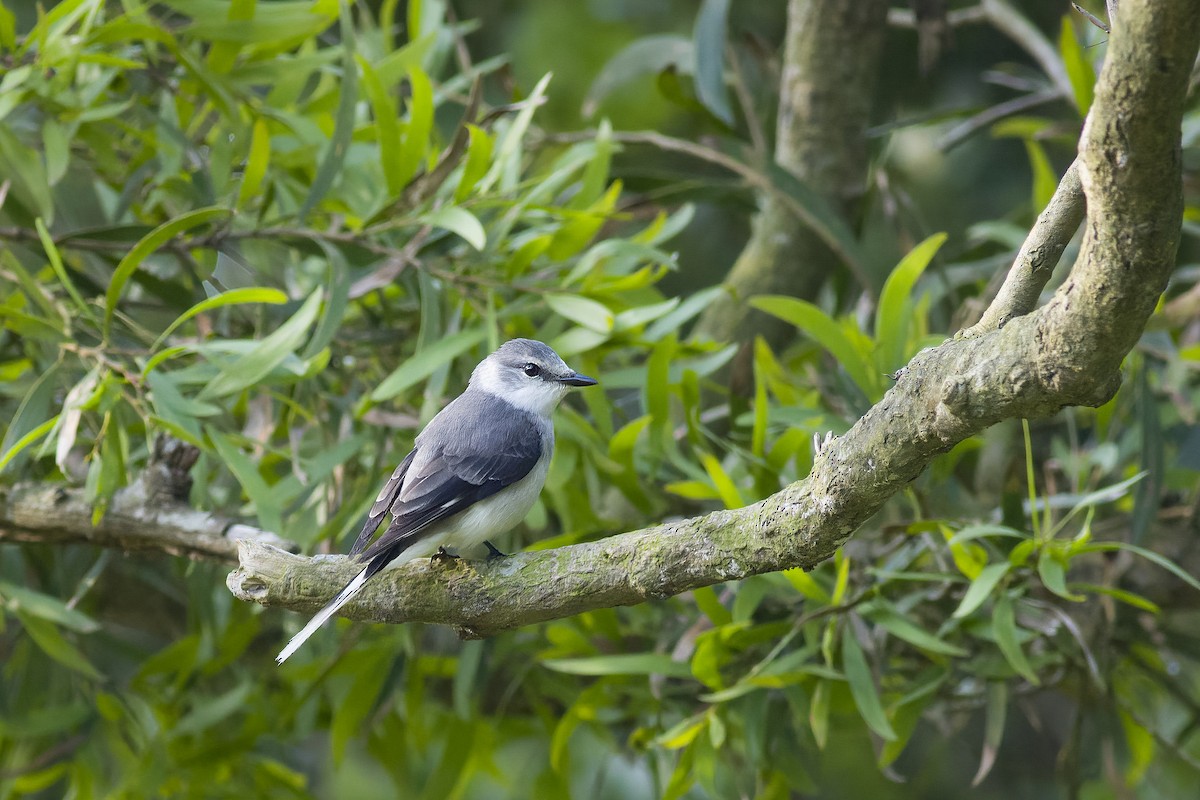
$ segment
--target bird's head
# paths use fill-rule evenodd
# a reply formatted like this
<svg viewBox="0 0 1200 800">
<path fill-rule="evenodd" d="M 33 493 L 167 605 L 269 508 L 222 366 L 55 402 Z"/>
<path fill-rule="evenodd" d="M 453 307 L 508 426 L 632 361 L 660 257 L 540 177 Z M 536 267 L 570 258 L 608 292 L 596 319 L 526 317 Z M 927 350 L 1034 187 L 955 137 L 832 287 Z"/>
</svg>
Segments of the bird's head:
<svg viewBox="0 0 1200 800">
<path fill-rule="evenodd" d="M 518 408 L 542 415 L 549 415 L 570 388 L 597 385 L 597 381 L 570 368 L 554 350 L 542 342 L 519 338 L 508 341 L 482 361 L 473 372 L 470 382 L 471 387 L 500 397 Z"/>
</svg>

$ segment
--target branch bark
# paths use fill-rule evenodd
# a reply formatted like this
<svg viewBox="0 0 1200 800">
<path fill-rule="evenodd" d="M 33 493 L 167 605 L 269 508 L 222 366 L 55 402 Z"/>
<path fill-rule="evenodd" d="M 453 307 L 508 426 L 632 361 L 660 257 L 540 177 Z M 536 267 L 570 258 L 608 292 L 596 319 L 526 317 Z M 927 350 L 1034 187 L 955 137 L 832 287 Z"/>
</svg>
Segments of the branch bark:
<svg viewBox="0 0 1200 800">
<path fill-rule="evenodd" d="M 94 505 L 83 489 L 29 483 L 0 488 L 0 541 L 55 544 L 84 543 L 133 551 L 155 551 L 192 558 L 236 562 L 239 540 L 251 540 L 294 551 L 299 547 L 271 533 L 191 508 L 186 501 L 192 483 L 189 472 L 199 454 L 192 446 L 161 436 L 155 443 L 155 451 L 145 471 L 136 482 L 116 492 L 99 523 L 93 524 Z"/>
<path fill-rule="evenodd" d="M 383 622 L 425 621 L 457 626 L 465 636 L 481 636 L 590 609 L 643 602 L 719 582 L 792 567 L 810 568 L 827 558 L 891 496 L 919 474 L 939 454 L 1003 418 L 1047 416 L 1068 405 L 1102 405 L 1120 384 L 1120 364 L 1143 330 L 1173 266 L 1182 213 L 1180 127 L 1184 91 L 1200 38 L 1200 0 L 1162 4 L 1146 0 L 1125 0 L 1080 146 L 1079 175 L 1088 208 L 1082 251 L 1067 280 L 1045 306 L 977 336 L 949 341 L 917 355 L 885 398 L 815 458 L 811 475 L 758 504 L 615 536 L 597 542 L 515 556 L 488 564 L 412 562 L 373 579 L 345 610 L 346 617 Z M 241 599 L 303 611 L 315 611 L 359 569 L 342 557 L 309 560 L 249 541 L 240 545 L 241 567 L 229 576 L 229 588 Z"/>
</svg>

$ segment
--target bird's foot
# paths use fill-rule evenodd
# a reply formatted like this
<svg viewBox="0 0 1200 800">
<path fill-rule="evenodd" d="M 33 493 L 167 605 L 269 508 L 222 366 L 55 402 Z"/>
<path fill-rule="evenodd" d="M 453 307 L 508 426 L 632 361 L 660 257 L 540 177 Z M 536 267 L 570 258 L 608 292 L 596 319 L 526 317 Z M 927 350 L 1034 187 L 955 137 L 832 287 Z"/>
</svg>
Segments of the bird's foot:
<svg viewBox="0 0 1200 800">
<path fill-rule="evenodd" d="M 445 546 L 440 546 L 436 552 L 430 558 L 431 563 L 438 562 L 442 562 L 443 563 L 457 561 L 460 557 L 446 550 Z"/>
<path fill-rule="evenodd" d="M 497 559 L 509 557 L 497 548 L 489 541 L 486 540 L 482 543 L 487 547 L 488 551 L 487 561 L 490 562 Z"/>
</svg>

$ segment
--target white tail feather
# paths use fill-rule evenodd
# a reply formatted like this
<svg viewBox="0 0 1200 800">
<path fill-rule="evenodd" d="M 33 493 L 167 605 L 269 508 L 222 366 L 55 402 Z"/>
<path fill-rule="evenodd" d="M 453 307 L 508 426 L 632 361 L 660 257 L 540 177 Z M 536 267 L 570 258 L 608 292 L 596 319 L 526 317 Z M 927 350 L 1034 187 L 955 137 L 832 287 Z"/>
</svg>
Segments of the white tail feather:
<svg viewBox="0 0 1200 800">
<path fill-rule="evenodd" d="M 364 568 L 339 594 L 316 614 L 301 631 L 294 636 L 276 658 L 277 664 L 281 664 L 297 650 L 310 636 L 358 593 L 366 582 L 367 568 Z"/>
</svg>

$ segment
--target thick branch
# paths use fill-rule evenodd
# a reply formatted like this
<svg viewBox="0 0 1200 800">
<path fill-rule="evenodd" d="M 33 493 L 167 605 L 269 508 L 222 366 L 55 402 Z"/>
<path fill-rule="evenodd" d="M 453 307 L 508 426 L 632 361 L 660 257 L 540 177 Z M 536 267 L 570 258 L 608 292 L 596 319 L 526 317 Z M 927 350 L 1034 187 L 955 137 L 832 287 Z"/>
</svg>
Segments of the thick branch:
<svg viewBox="0 0 1200 800">
<path fill-rule="evenodd" d="M 200 454 L 196 447 L 165 435 L 157 438 L 146 469 L 133 484 L 116 492 L 98 524 L 92 525 L 94 508 L 85 490 L 39 484 L 23 484 L 0 488 L 0 542 L 85 543 L 128 550 L 150 550 L 197 558 L 231 561 L 236 559 L 238 539 L 252 539 L 295 551 L 296 545 L 268 532 L 190 508 L 186 502 L 192 486 L 190 471 Z"/>
<path fill-rule="evenodd" d="M 1068 280 L 1047 306 L 973 338 L 953 340 L 917 355 L 885 398 L 816 458 L 810 477 L 751 507 L 668 524 L 587 544 L 514 556 L 491 564 L 438 566 L 422 560 L 385 573 L 367 584 L 358 601 L 345 608 L 347 617 L 391 622 L 424 621 L 459 626 L 466 635 L 479 636 L 587 610 L 669 596 L 704 585 L 790 567 L 810 568 L 827 558 L 891 496 L 919 474 L 934 457 L 1001 419 L 1044 416 L 1070 404 L 1099 405 L 1111 397 L 1119 384 L 1119 364 L 1141 333 L 1172 268 L 1181 220 L 1179 127 L 1184 90 L 1200 37 L 1200 1 L 1157 4 L 1149 0 L 1125 0 L 1081 146 L 1080 177 L 1087 198 L 1088 220 L 1082 252 Z M 229 576 L 229 587 L 239 598 L 306 611 L 316 610 L 358 569 L 344 558 L 308 560 L 247 542 L 241 549 L 242 566 Z"/>
<path fill-rule="evenodd" d="M 275 546 L 296 549 L 295 545 L 273 534 L 245 525 L 236 524 L 178 502 L 158 499 L 146 492 L 142 482 L 117 493 L 99 523 L 92 525 L 93 506 L 84 490 L 44 484 L 22 484 L 0 488 L 0 542 L 48 543 L 53 544 L 84 543 L 133 551 L 156 551 L 193 558 L 232 562 L 236 559 L 238 540 L 249 539 L 270 543 Z"/>
</svg>

